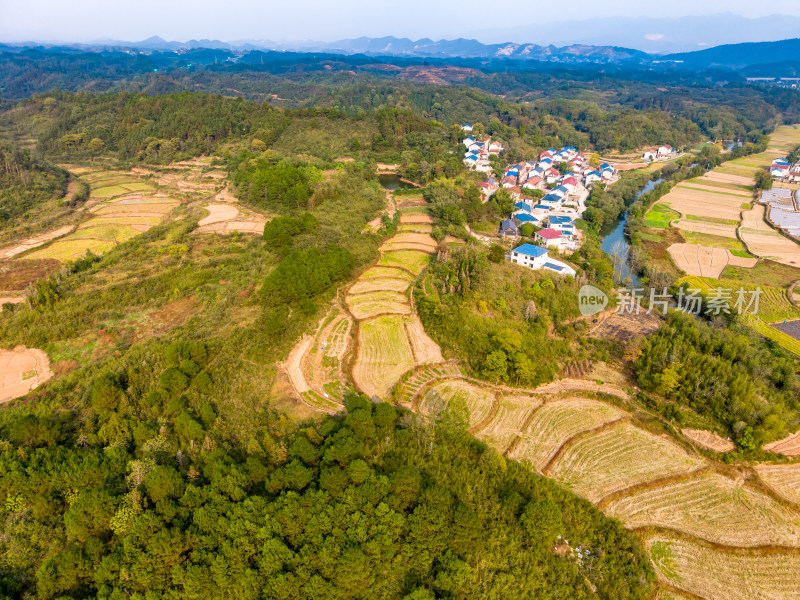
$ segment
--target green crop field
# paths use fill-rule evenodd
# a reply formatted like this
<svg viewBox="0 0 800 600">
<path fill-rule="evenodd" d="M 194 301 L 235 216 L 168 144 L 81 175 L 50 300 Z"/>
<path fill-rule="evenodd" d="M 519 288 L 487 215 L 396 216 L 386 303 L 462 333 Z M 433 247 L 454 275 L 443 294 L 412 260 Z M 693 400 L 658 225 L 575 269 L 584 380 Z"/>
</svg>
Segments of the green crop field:
<svg viewBox="0 0 800 600">
<path fill-rule="evenodd" d="M 108 241 L 92 239 L 69 239 L 65 238 L 54 242 L 25 256 L 26 259 L 53 259 L 65 263 L 85 256 L 88 250 L 97 255 L 105 254 L 115 245 L 113 241 Z"/>
<path fill-rule="evenodd" d="M 395 266 L 403 268 L 417 275 L 425 268 L 430 261 L 430 255 L 422 251 L 408 250 L 399 250 L 397 251 L 388 251 L 383 253 L 379 264 L 385 266 Z"/>
<path fill-rule="evenodd" d="M 680 218 L 681 214 L 671 209 L 667 203 L 657 203 L 647 213 L 645 217 L 645 222 L 646 226 L 654 228 L 668 228 L 672 220 Z"/>
</svg>

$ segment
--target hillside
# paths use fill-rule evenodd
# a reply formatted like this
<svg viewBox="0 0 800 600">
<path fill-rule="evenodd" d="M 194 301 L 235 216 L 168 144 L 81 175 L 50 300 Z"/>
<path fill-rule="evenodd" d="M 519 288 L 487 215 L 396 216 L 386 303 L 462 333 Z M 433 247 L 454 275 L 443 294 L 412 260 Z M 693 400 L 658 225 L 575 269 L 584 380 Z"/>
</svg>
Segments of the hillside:
<svg viewBox="0 0 800 600">
<path fill-rule="evenodd" d="M 693 52 L 665 55 L 662 60 L 673 61 L 681 61 L 681 68 L 704 69 L 714 68 L 743 69 L 754 65 L 767 64 L 780 64 L 790 61 L 797 62 L 797 58 L 800 53 L 800 38 L 769 42 L 757 42 L 734 44 L 728 44 Z"/>
</svg>

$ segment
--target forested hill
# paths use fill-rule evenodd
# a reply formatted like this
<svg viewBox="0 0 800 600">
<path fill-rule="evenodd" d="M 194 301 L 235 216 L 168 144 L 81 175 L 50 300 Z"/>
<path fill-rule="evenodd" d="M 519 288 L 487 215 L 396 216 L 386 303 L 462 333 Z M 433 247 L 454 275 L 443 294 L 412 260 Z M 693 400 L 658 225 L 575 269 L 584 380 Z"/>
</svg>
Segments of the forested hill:
<svg viewBox="0 0 800 600">
<path fill-rule="evenodd" d="M 389 85 L 372 83 L 327 90 L 319 99 L 323 106 L 294 109 L 212 95 L 185 92 L 155 96 L 136 94 L 50 94 L 28 100 L 0 113 L 0 130 L 21 130 L 27 138 L 38 139 L 39 150 L 51 157 L 87 159 L 111 152 L 119 159 L 162 164 L 206 153 L 224 153 L 234 143 L 246 141 L 274 152 L 273 159 L 303 155 L 304 161 L 317 160 L 320 167 L 343 155 L 363 160 L 401 162 L 415 181 L 424 181 L 437 172 L 462 168 L 457 156 L 449 152 L 461 139 L 460 122 L 478 123 L 483 131 L 503 141 L 509 160 L 522 160 L 549 147 L 571 145 L 582 148 L 628 151 L 647 145 L 667 143 L 680 149 L 708 137 L 719 140 L 757 136 L 781 118 L 780 107 L 748 93 L 719 104 L 719 92 L 710 88 L 693 92 L 696 98 L 693 102 L 664 94 L 657 100 L 642 96 L 625 102 L 636 106 L 604 106 L 592 101 L 563 99 L 513 103 L 475 90 L 406 84 Z"/>
<path fill-rule="evenodd" d="M 374 405 L 364 397 L 349 397 L 347 418 L 332 418 L 278 440 L 265 432 L 245 449 L 227 449 L 223 434 L 215 434 L 216 413 L 209 402 L 191 417 L 179 392 L 181 377 L 199 390 L 204 384 L 188 370 L 190 362 L 200 369 L 210 358 L 201 344 L 168 348 L 173 364 L 143 390 L 135 372 L 98 377 L 91 386 L 89 414 L 57 447 L 19 440 L 33 418 L 24 406 L 3 413 L 0 431 L 5 439 L 0 447 L 0 492 L 4 497 L 0 595 L 9 598 L 36 594 L 37 598 L 151 596 L 257 599 L 264 598 L 389 598 L 423 600 L 438 598 L 557 598 L 630 600 L 649 597 L 653 576 L 633 534 L 586 503 L 467 436 L 465 407 L 448 412 L 435 424 L 426 423 L 388 404 Z M 133 444 L 95 445 L 95 420 L 134 431 Z M 140 443 L 139 431 L 147 425 L 134 416 L 137 410 L 160 414 L 162 434 Z M 189 443 L 206 432 L 202 448 Z"/>
<path fill-rule="evenodd" d="M 66 195 L 69 173 L 49 163 L 27 150 L 12 146 L 0 146 L 0 229 L 48 201 L 61 198 Z"/>
</svg>

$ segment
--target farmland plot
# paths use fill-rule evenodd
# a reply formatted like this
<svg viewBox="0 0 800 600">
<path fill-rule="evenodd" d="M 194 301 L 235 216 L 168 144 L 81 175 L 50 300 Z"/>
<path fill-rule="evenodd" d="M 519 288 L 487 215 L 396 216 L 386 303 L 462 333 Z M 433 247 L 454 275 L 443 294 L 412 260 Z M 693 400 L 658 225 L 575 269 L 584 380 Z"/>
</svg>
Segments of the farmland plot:
<svg viewBox="0 0 800 600">
<path fill-rule="evenodd" d="M 440 347 L 427 334 L 418 316 L 414 315 L 411 319 L 406 321 L 406 329 L 415 359 L 418 365 L 423 364 L 440 363 L 444 361 Z"/>
<path fill-rule="evenodd" d="M 41 350 L 19 346 L 11 350 L 0 350 L 0 403 L 23 396 L 49 379 L 52 375 L 47 355 Z"/>
<path fill-rule="evenodd" d="M 800 546 L 800 512 L 787 508 L 763 493 L 751 489 L 717 473 L 709 472 L 699 476 L 656 488 L 643 490 L 622 498 L 614 499 L 603 509 L 605 513 L 623 521 L 627 527 L 637 528 L 651 526 L 675 529 L 686 532 L 712 542 L 730 546 L 751 547 L 768 545 L 789 546 Z"/>
<path fill-rule="evenodd" d="M 424 415 L 429 416 L 440 411 L 445 407 L 438 405 L 441 400 L 447 405 L 455 400 L 463 401 L 469 412 L 469 424 L 471 428 L 483 422 L 490 414 L 495 401 L 495 394 L 486 389 L 461 380 L 453 380 L 439 383 L 428 389 L 419 406 L 419 412 Z"/>
<path fill-rule="evenodd" d="M 763 481 L 775 491 L 788 500 L 800 505 L 800 463 L 795 464 L 762 464 L 755 467 L 756 471 Z"/>
<path fill-rule="evenodd" d="M 733 442 L 721 437 L 713 432 L 695 429 L 685 428 L 680 432 L 693 442 L 703 448 L 719 452 L 729 452 L 735 449 Z"/>
<path fill-rule="evenodd" d="M 404 326 L 404 316 L 380 316 L 360 323 L 358 331 L 358 351 L 352 373 L 353 379 L 359 389 L 369 396 L 386 397 L 391 387 L 395 384 L 402 374 L 414 367 L 414 359 Z"/>
<path fill-rule="evenodd" d="M 411 315 L 412 310 L 411 305 L 407 297 L 403 294 L 391 291 L 376 291 L 367 293 L 355 295 L 348 295 L 346 302 L 348 307 L 355 318 L 359 320 L 367 319 L 385 314 Z"/>
<path fill-rule="evenodd" d="M 706 463 L 703 459 L 691 456 L 670 440 L 646 432 L 629 423 L 623 423 L 618 426 L 581 438 L 571 445 L 556 462 L 549 475 L 591 501 L 596 502 L 612 493 L 637 485 L 672 476 L 684 474 L 702 467 Z"/>
<path fill-rule="evenodd" d="M 711 192 L 698 189 L 694 189 L 679 184 L 661 200 L 669 204 L 670 208 L 684 215 L 694 215 L 700 217 L 708 217 L 714 219 L 739 220 L 743 198 L 737 195 L 722 193 Z"/>
<path fill-rule="evenodd" d="M 534 396 L 514 395 L 504 395 L 499 400 L 497 413 L 488 425 L 477 433 L 478 437 L 500 452 L 507 450 L 514 440 L 523 435 L 523 429 L 526 422 L 531 415 L 542 403 L 542 399 Z"/>
<path fill-rule="evenodd" d="M 417 250 L 398 250 L 384 252 L 381 257 L 380 262 L 380 266 L 398 267 L 406 270 L 417 276 L 427 265 L 430 260 L 430 255 L 425 252 Z"/>
<path fill-rule="evenodd" d="M 800 456 L 800 432 L 796 432 L 783 439 L 764 445 L 764 449 L 771 452 L 783 454 L 787 456 Z"/>
<path fill-rule="evenodd" d="M 399 293 L 403 293 L 408 289 L 410 284 L 408 280 L 398 277 L 379 277 L 365 278 L 361 277 L 349 290 L 349 294 L 360 294 L 379 291 L 391 291 Z"/>
<path fill-rule="evenodd" d="M 601 402 L 580 398 L 549 402 L 538 410 L 510 457 L 530 464 L 536 471 L 541 471 L 556 454 L 563 444 L 579 433 L 598 427 L 621 418 L 624 414 L 612 406 Z"/>
<path fill-rule="evenodd" d="M 398 278 L 407 281 L 409 285 L 415 280 L 415 276 L 407 271 L 401 269 L 378 266 L 368 268 L 359 278 L 359 282 L 365 280 L 369 280 L 377 278 Z"/>
<path fill-rule="evenodd" d="M 404 224 L 400 224 L 397 231 L 400 233 L 407 232 L 427 233 L 430 234 L 433 228 L 432 224 L 428 223 L 406 223 Z"/>
<path fill-rule="evenodd" d="M 680 589 L 707 600 L 800 600 L 800 554 L 781 554 L 753 555 L 725 552 L 673 537 L 658 535 L 647 540 L 646 545 L 659 578 Z"/>
<path fill-rule="evenodd" d="M 382 250 L 401 250 L 405 249 L 414 250 L 421 250 L 427 252 L 435 252 L 437 243 L 428 233 L 420 233 L 407 232 L 403 233 L 398 233 L 382 245 Z"/>
<path fill-rule="evenodd" d="M 773 260 L 777 262 L 791 266 L 800 267 L 800 244 L 793 242 L 771 228 L 764 220 L 765 206 L 758 204 L 750 210 L 743 212 L 743 221 L 739 231 L 740 236 L 747 246 L 749 251 L 755 255 Z"/>
</svg>

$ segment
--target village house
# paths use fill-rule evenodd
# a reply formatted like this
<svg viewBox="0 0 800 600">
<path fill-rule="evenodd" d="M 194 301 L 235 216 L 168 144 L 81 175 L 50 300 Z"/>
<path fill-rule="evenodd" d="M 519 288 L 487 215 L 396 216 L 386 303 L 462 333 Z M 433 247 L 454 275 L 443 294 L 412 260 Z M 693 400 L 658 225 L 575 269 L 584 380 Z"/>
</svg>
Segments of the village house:
<svg viewBox="0 0 800 600">
<path fill-rule="evenodd" d="M 465 132 L 469 133 L 472 132 L 473 128 L 473 126 L 472 125 L 467 123 L 468 124 L 465 124 L 461 125 L 461 129 Z"/>
<path fill-rule="evenodd" d="M 534 234 L 534 239 L 543 243 L 548 247 L 553 248 L 557 248 L 561 246 L 562 240 L 562 233 L 552 228 L 548 227 L 539 231 Z"/>
<path fill-rule="evenodd" d="M 515 221 L 511 219 L 503 220 L 500 226 L 500 235 L 504 237 L 519 237 L 519 227 Z"/>
<path fill-rule="evenodd" d="M 511 262 L 533 270 L 546 269 L 562 275 L 576 276 L 576 272 L 572 267 L 561 261 L 551 258 L 548 251 L 544 248 L 531 244 L 524 244 L 515 248 L 507 255 L 507 259 Z"/>
<path fill-rule="evenodd" d="M 657 153 L 658 158 L 665 158 L 670 156 L 674 152 L 673 148 L 669 145 L 663 145 L 658 148 Z"/>
</svg>

